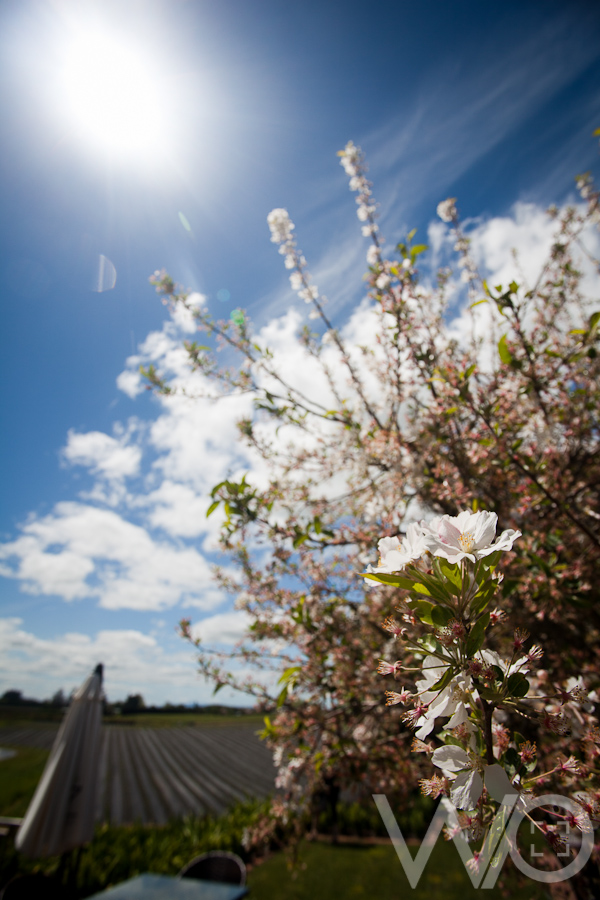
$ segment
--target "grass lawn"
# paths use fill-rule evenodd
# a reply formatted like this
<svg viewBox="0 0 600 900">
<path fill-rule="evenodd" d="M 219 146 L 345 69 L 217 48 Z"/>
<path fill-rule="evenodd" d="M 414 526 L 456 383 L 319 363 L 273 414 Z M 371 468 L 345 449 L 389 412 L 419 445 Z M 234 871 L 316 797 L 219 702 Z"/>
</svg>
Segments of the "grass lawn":
<svg viewBox="0 0 600 900">
<path fill-rule="evenodd" d="M 14 757 L 0 761 L 0 815 L 4 816 L 23 817 L 26 811 L 42 773 L 48 754 L 47 750 L 32 748 L 18 747 Z"/>
<path fill-rule="evenodd" d="M 289 872 L 284 854 L 275 854 L 249 873 L 248 883 L 252 896 L 269 900 L 361 900 L 398 900 L 408 896 L 417 900 L 481 900 L 482 895 L 489 900 L 500 900 L 509 896 L 511 900 L 545 900 L 549 897 L 541 884 L 523 878 L 507 860 L 495 888 L 482 893 L 473 887 L 454 846 L 440 839 L 434 849 L 417 888 L 411 888 L 393 848 L 385 845 L 368 846 L 346 845 L 333 846 L 322 843 L 306 843 L 301 846 L 301 868 L 296 872 Z M 418 848 L 410 847 L 414 858 Z"/>
</svg>

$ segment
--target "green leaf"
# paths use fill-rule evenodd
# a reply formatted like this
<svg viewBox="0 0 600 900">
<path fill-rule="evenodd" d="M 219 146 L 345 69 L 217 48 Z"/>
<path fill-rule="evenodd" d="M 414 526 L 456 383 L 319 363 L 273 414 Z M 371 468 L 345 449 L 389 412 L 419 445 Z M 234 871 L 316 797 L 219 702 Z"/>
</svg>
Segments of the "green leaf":
<svg viewBox="0 0 600 900">
<path fill-rule="evenodd" d="M 215 510 L 219 505 L 221 500 L 217 500 L 212 503 L 209 507 L 206 514 L 206 518 L 208 518 Z"/>
<path fill-rule="evenodd" d="M 437 558 L 434 561 L 434 566 L 438 567 L 442 577 L 444 578 L 460 591 L 462 588 L 462 579 L 459 564 L 452 564 L 442 558 Z"/>
<path fill-rule="evenodd" d="M 507 687 L 510 694 L 515 697 L 522 698 L 527 695 L 530 686 L 528 681 L 522 673 L 515 673 L 510 676 L 507 683 Z"/>
<path fill-rule="evenodd" d="M 495 551 L 495 552 L 486 556 L 481 559 L 481 562 L 485 568 L 490 569 L 494 569 L 497 565 L 502 555 L 502 551 Z"/>
<path fill-rule="evenodd" d="M 519 288 L 519 286 L 514 280 L 508 285 L 510 292 L 516 294 Z"/>
<path fill-rule="evenodd" d="M 521 760 L 517 751 L 513 748 L 508 748 L 504 756 L 504 764 L 510 775 L 514 775 L 521 767 Z"/>
<path fill-rule="evenodd" d="M 308 535 L 306 534 L 301 534 L 297 535 L 293 542 L 293 546 L 295 550 L 296 549 L 300 546 L 308 539 Z"/>
<path fill-rule="evenodd" d="M 287 683 L 295 679 L 297 675 L 301 670 L 302 666 L 293 666 L 286 669 L 278 680 L 278 684 Z"/>
<path fill-rule="evenodd" d="M 277 698 L 276 705 L 277 709 L 281 707 L 287 698 L 288 690 L 288 685 L 286 684 L 281 691 Z"/>
<path fill-rule="evenodd" d="M 441 651 L 441 646 L 435 637 L 431 634 L 428 634 L 420 638 L 419 643 L 420 648 L 425 650 L 428 653 L 435 653 Z"/>
<path fill-rule="evenodd" d="M 417 232 L 417 230 L 418 229 L 414 228 L 407 234 L 407 240 L 410 242 Z"/>
<path fill-rule="evenodd" d="M 432 576 L 415 570 L 415 575 L 419 580 L 414 582 L 412 590 L 416 592 L 436 599 L 443 603 L 447 603 L 451 598 L 451 593 L 444 582 L 438 577 Z"/>
<path fill-rule="evenodd" d="M 416 244 L 411 249 L 411 256 L 413 259 L 418 255 L 428 250 L 429 249 L 428 245 L 422 244 Z"/>
<path fill-rule="evenodd" d="M 483 699 L 493 702 L 500 700 L 500 695 L 497 691 L 492 688 L 479 686 L 478 688 L 478 692 Z"/>
<path fill-rule="evenodd" d="M 370 579 L 380 583 L 399 587 L 405 590 L 411 590 L 414 584 L 411 580 L 400 576 L 383 574 L 379 575 L 371 573 L 360 573 L 362 577 Z"/>
<path fill-rule="evenodd" d="M 470 657 L 474 656 L 476 652 L 480 649 L 483 643 L 485 635 L 485 629 L 489 623 L 490 617 L 489 612 L 480 617 L 471 629 L 466 645 L 466 655 Z"/>
<path fill-rule="evenodd" d="M 428 596 L 432 596 L 431 592 L 424 584 L 420 583 L 412 583 L 411 590 L 417 593 L 422 594 Z"/>
<path fill-rule="evenodd" d="M 600 310 L 591 315 L 589 322 L 589 332 L 596 328 L 597 325 L 600 320 Z"/>
<path fill-rule="evenodd" d="M 507 335 L 503 335 L 498 344 L 498 351 L 502 362 L 509 365 L 513 362 L 513 358 L 511 353 L 507 345 L 506 340 Z"/>
<path fill-rule="evenodd" d="M 487 298 L 483 298 L 471 304 L 469 308 L 472 309 L 477 306 L 488 302 Z"/>
<path fill-rule="evenodd" d="M 434 691 L 441 690 L 447 686 L 450 682 L 454 674 L 454 670 L 452 666 L 448 666 L 448 667 L 440 679 L 429 688 L 430 691 Z"/>
<path fill-rule="evenodd" d="M 471 602 L 470 606 L 471 612 L 475 617 L 482 613 L 489 603 L 495 592 L 496 584 L 490 580 L 485 582 Z"/>
<path fill-rule="evenodd" d="M 442 606 L 434 606 L 431 612 L 432 623 L 436 626 L 442 628 L 446 626 L 453 617 L 451 610 Z"/>
<path fill-rule="evenodd" d="M 414 612 L 419 619 L 426 624 L 433 625 L 432 612 L 434 609 L 434 605 L 428 601 L 418 599 L 420 600 L 412 600 L 408 601 L 408 605 Z"/>
<path fill-rule="evenodd" d="M 450 732 L 445 731 L 440 733 L 438 737 L 447 745 L 458 746 L 462 748 L 462 742 L 457 738 Z"/>
</svg>

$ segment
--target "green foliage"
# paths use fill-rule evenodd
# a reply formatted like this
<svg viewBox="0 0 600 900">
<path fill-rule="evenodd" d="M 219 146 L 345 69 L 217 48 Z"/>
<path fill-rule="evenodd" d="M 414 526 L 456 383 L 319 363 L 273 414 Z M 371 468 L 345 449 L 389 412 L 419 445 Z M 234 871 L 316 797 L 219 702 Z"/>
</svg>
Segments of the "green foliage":
<svg viewBox="0 0 600 900">
<path fill-rule="evenodd" d="M 84 897 L 108 888 L 144 872 L 174 875 L 195 856 L 205 851 L 219 849 L 232 851 L 247 859 L 242 842 L 245 829 L 251 826 L 259 816 L 265 813 L 271 803 L 267 800 L 238 803 L 221 816 L 190 817 L 158 827 L 137 825 L 117 827 L 105 824 L 97 828 L 93 842 L 81 851 L 77 879 L 77 896 Z M 39 871 L 51 876 L 56 874 L 59 864 L 58 857 L 41 860 L 28 860 L 12 849 L 5 853 L 0 863 L 0 885 L 4 884 L 13 874 Z"/>
<path fill-rule="evenodd" d="M 18 747 L 14 757 L 0 761 L 0 816 L 22 817 L 25 813 L 41 776 L 49 751 L 38 748 Z"/>
</svg>

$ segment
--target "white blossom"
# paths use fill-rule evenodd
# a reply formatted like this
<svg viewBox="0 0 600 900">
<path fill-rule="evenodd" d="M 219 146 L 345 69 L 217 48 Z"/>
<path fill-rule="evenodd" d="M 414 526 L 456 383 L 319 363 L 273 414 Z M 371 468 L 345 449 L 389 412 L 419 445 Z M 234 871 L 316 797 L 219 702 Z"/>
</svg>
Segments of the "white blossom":
<svg viewBox="0 0 600 900">
<path fill-rule="evenodd" d="M 305 300 L 306 303 L 310 303 L 314 300 L 318 299 L 319 294 L 318 289 L 315 285 L 308 285 L 308 286 L 298 291 L 300 298 Z"/>
<path fill-rule="evenodd" d="M 428 524 L 421 523 L 425 533 L 431 538 L 429 546 L 431 554 L 443 557 L 453 564 L 466 558 L 474 562 L 499 550 L 511 550 L 514 541 L 521 536 L 521 531 L 505 530 L 494 543 L 497 523 L 497 514 L 487 511 L 479 511 L 474 513 L 466 509 L 454 517 L 447 515 L 433 518 Z"/>
<path fill-rule="evenodd" d="M 366 259 L 369 266 L 375 266 L 379 261 L 379 250 L 377 246 L 373 244 L 369 248 L 367 252 Z"/>
<path fill-rule="evenodd" d="M 271 241 L 275 243 L 281 243 L 290 239 L 292 231 L 295 227 L 290 218 L 286 209 L 278 208 L 271 211 L 267 217 L 267 221 L 271 232 Z"/>
<path fill-rule="evenodd" d="M 457 218 L 457 212 L 455 204 L 457 198 L 449 198 L 444 201 L 440 202 L 437 207 L 437 214 L 442 221 L 449 223 Z"/>
<path fill-rule="evenodd" d="M 510 781 L 503 767 L 498 764 L 486 765 L 481 758 L 455 745 L 446 745 L 435 750 L 432 756 L 432 762 L 441 769 L 445 776 L 453 781 L 450 798 L 457 809 L 474 809 L 483 791 L 484 782 L 489 793 L 497 802 L 502 802 L 507 795 L 515 795 L 517 791 Z"/>
<path fill-rule="evenodd" d="M 362 226 L 361 230 L 363 237 L 368 237 L 376 233 L 379 229 L 377 223 L 369 223 Z"/>
<path fill-rule="evenodd" d="M 400 541 L 398 537 L 385 537 L 379 540 L 378 547 L 380 557 L 377 568 L 367 567 L 367 571 L 376 574 L 389 574 L 401 571 L 408 564 L 420 558 L 428 548 L 422 529 L 414 522 L 408 526 L 406 535 Z"/>
<path fill-rule="evenodd" d="M 423 678 L 416 682 L 417 689 L 422 703 L 428 705 L 427 711 L 417 721 L 416 737 L 422 740 L 430 734 L 434 727 L 436 718 L 441 717 L 451 717 L 446 727 L 450 729 L 469 722 L 470 702 L 471 698 L 477 699 L 478 695 L 476 691 L 472 689 L 472 682 L 470 676 L 461 673 L 454 677 L 447 686 L 440 691 L 432 689 L 434 684 L 441 678 L 447 666 L 442 661 L 432 656 L 427 656 L 423 664 Z"/>
</svg>

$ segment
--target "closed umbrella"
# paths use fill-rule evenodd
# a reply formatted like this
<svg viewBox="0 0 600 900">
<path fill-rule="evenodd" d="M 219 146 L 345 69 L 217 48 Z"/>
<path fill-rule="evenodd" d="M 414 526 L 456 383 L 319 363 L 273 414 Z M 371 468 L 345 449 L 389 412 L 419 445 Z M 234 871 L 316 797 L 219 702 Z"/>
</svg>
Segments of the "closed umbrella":
<svg viewBox="0 0 600 900">
<path fill-rule="evenodd" d="M 42 776 L 16 837 L 15 846 L 29 857 L 37 857 L 63 854 L 91 840 L 94 830 L 100 749 L 102 706 L 102 665 L 98 665 L 73 698 L 56 738 Z"/>
</svg>

